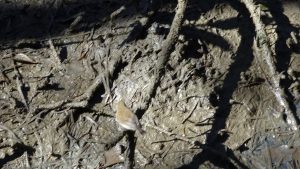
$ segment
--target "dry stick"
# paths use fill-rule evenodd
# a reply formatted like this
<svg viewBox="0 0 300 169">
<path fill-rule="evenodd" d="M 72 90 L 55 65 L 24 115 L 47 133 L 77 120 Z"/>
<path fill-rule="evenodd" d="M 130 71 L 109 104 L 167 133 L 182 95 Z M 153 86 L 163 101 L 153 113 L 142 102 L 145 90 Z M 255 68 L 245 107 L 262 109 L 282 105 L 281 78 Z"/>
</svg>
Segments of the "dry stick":
<svg viewBox="0 0 300 169">
<path fill-rule="evenodd" d="M 174 137 L 176 139 L 181 140 L 188 143 L 192 145 L 196 145 L 195 141 L 193 141 L 187 138 L 176 134 L 168 131 L 159 127 L 153 125 L 148 123 L 145 123 L 146 126 L 156 130 L 167 135 L 171 137 Z"/>
<path fill-rule="evenodd" d="M 105 70 L 103 71 L 104 73 L 103 79 L 103 83 L 105 90 L 105 91 L 108 96 L 107 98 L 109 98 L 111 101 L 112 97 L 110 85 L 110 77 L 111 73 L 110 75 L 108 68 L 109 67 L 108 62 L 109 57 L 111 52 L 110 51 L 111 46 L 113 39 L 114 38 L 111 38 L 108 45 L 106 53 L 105 62 Z M 110 32 L 112 32 L 112 28 L 111 27 Z M 106 99 L 105 103 L 106 105 L 107 101 Z M 113 23 L 109 24 L 112 25 L 112 24 Z M 101 68 L 103 67 L 101 66 L 100 66 Z"/>
<path fill-rule="evenodd" d="M 61 60 L 55 48 L 51 39 L 49 39 L 48 42 L 51 52 L 50 56 L 54 59 L 54 63 L 56 64 L 56 68 L 60 68 L 62 67 L 61 62 Z"/>
<path fill-rule="evenodd" d="M 176 44 L 178 37 L 179 32 L 181 29 L 184 17 L 185 9 L 186 11 L 187 0 L 178 0 L 178 4 L 175 16 L 172 23 L 169 34 L 167 36 L 166 40 L 163 41 L 161 49 L 163 49 L 158 54 L 158 59 L 157 64 L 156 71 L 154 75 L 153 82 L 151 83 L 150 90 L 145 94 L 146 98 L 144 99 L 144 103 L 141 107 L 140 109 L 142 110 L 146 110 L 151 99 L 151 97 L 155 91 L 155 86 L 159 83 L 162 72 L 175 44 Z"/>
<path fill-rule="evenodd" d="M 30 111 L 27 101 L 23 92 L 23 91 L 22 87 L 23 89 L 23 84 L 18 75 L 17 76 L 16 78 L 17 90 L 21 98 L 21 100 L 25 107 L 28 112 L 30 112 Z"/>
<path fill-rule="evenodd" d="M 44 157 L 45 157 L 42 144 L 42 140 L 41 139 L 36 132 L 34 132 L 34 136 L 36 137 L 37 142 L 41 156 L 40 155 L 41 158 L 40 159 L 39 168 L 41 168 L 41 167 L 44 162 Z"/>
<path fill-rule="evenodd" d="M 13 61 L 13 65 L 16 77 L 16 80 L 17 90 L 21 98 L 21 100 L 25 107 L 28 113 L 27 115 L 29 115 L 30 109 L 27 101 L 23 91 L 23 82 L 21 80 L 21 75 L 19 71 L 17 66 L 16 65 L 15 61 Z"/>
<path fill-rule="evenodd" d="M 261 22 L 260 15 L 260 8 L 255 6 L 253 0 L 241 0 L 241 2 L 245 4 L 246 7 L 249 11 L 251 15 L 257 34 L 257 38 L 259 45 L 262 49 L 261 51 L 261 55 L 260 59 L 266 63 L 269 70 L 271 87 L 270 85 L 270 87 L 275 96 L 276 99 L 279 103 L 285 110 L 285 114 L 287 117 L 287 121 L 290 126 L 293 130 L 298 130 L 298 126 L 299 124 L 297 119 L 291 109 L 288 101 L 287 101 L 285 93 L 283 89 L 281 88 L 280 83 L 280 75 L 276 70 L 273 58 L 271 52 L 269 39 L 266 33 L 264 28 L 264 24 Z"/>
<path fill-rule="evenodd" d="M 64 34 L 69 34 L 80 21 L 82 21 L 83 17 L 85 14 L 85 12 L 79 12 L 81 13 L 77 14 L 78 15 L 74 17 L 76 17 L 70 25 L 65 31 Z"/>
<path fill-rule="evenodd" d="M 180 123 L 184 124 L 190 117 L 198 105 L 200 101 L 199 99 L 198 102 L 197 100 L 194 106 L 190 111 L 188 115 L 187 115 L 185 119 L 184 117 L 184 120 Z"/>
<path fill-rule="evenodd" d="M 26 150 L 24 153 L 24 155 L 25 161 L 24 161 L 26 168 L 31 168 L 29 161 L 28 154 Z"/>
</svg>

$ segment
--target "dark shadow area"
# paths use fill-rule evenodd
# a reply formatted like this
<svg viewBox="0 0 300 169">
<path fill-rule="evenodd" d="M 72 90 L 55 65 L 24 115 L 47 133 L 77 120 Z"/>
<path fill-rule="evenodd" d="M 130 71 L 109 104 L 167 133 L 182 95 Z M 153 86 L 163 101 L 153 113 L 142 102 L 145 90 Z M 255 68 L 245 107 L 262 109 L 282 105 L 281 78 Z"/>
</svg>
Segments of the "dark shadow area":
<svg viewBox="0 0 300 169">
<path fill-rule="evenodd" d="M 207 138 L 206 145 L 212 148 L 221 152 L 223 150 L 226 155 L 228 159 L 232 159 L 242 168 L 248 168 L 240 162 L 231 150 L 227 151 L 223 143 L 227 138 L 219 139 L 218 131 L 225 128 L 225 124 L 231 110 L 231 105 L 229 102 L 233 94 L 237 87 L 240 80 L 240 74 L 247 71 L 251 65 L 253 60 L 252 47 L 253 42 L 255 34 L 254 30 L 255 30 L 254 26 L 252 23 L 251 17 L 244 5 L 238 2 L 234 1 L 224 1 L 231 5 L 235 10 L 239 12 L 239 16 L 236 18 L 232 18 L 227 21 L 218 21 L 215 23 L 210 23 L 210 26 L 215 25 L 220 29 L 233 29 L 235 24 L 239 29 L 239 33 L 241 36 L 241 41 L 235 56 L 233 56 L 233 63 L 231 64 L 222 86 L 214 88 L 219 99 L 213 99 L 215 103 L 211 103 L 219 106 L 214 116 L 214 120 L 211 131 L 207 134 Z M 208 149 L 204 148 L 202 152 L 194 156 L 193 160 L 190 164 L 184 165 L 179 168 L 183 169 L 187 168 L 192 169 L 197 169 L 202 164 L 206 161 L 210 161 L 212 163 L 216 166 L 224 168 L 236 168 L 230 161 L 226 160 L 219 160 L 225 158 L 220 158 L 217 154 L 212 152 Z M 228 25 L 224 24 L 228 22 Z M 224 23 L 223 25 L 219 23 Z"/>
<path fill-rule="evenodd" d="M 225 122 L 228 116 L 231 109 L 231 105 L 230 105 L 229 101 L 239 82 L 241 73 L 247 71 L 251 65 L 253 58 L 251 46 L 252 46 L 253 41 L 255 33 L 254 32 L 255 29 L 250 18 L 250 15 L 242 4 L 238 4 L 230 3 L 232 7 L 233 7 L 242 14 L 239 17 L 240 22 L 239 23 L 239 33 L 241 36 L 241 41 L 235 56 L 233 58 L 234 60 L 229 69 L 227 74 L 221 87 L 216 87 L 215 91 L 219 95 L 218 104 L 219 107 L 216 112 L 215 117 L 215 124 L 213 127 L 212 131 L 215 132 L 225 127 Z M 211 137 L 212 135 L 208 137 L 208 143 L 214 142 L 214 137 L 216 136 Z"/>
<path fill-rule="evenodd" d="M 156 11 L 160 8 L 169 4 L 176 6 L 176 1 L 170 0 L 165 1 L 153 0 L 141 0 L 143 1 L 132 0 L 128 1 L 124 0 L 117 1 L 107 0 L 90 0 L 82 1 L 78 0 L 68 1 L 48 1 L 50 2 L 45 1 L 44 3 L 32 4 L 29 2 L 15 4 L 8 1 L 4 1 L 0 2 L 0 24 L 2 25 L 0 29 L 0 43 L 2 43 L 0 49 L 19 48 L 31 48 L 36 49 L 48 46 L 47 41 L 49 39 L 63 39 L 70 36 L 82 33 L 83 34 L 90 32 L 110 23 L 110 21 L 118 18 L 118 21 L 122 22 L 127 20 L 132 17 L 138 17 L 147 16 L 150 11 Z M 129 34 L 127 40 L 122 44 L 141 38 L 135 34 L 144 34 L 145 30 L 151 25 L 152 21 L 147 25 L 142 27 L 137 24 L 130 25 L 134 28 Z M 69 44 L 73 44 L 69 42 L 55 42 L 56 46 L 68 45 Z M 155 22 L 164 23 L 164 20 L 156 20 L 167 17 L 159 17 L 155 15 Z M 122 17 L 115 17 L 114 14 L 118 15 L 118 11 L 119 9 Z M 73 43 L 79 43 L 77 40 Z M 173 14 L 167 13 L 171 16 Z M 117 25 L 110 25 L 113 27 Z"/>
<path fill-rule="evenodd" d="M 126 153 L 125 162 L 124 161 L 125 168 L 134 168 L 134 160 L 135 162 L 134 158 L 136 143 L 136 138 L 134 136 L 134 132 L 130 131 L 126 131 L 127 141 L 127 149 Z"/>
<path fill-rule="evenodd" d="M 62 87 L 61 87 L 59 83 L 51 83 L 47 84 L 44 86 L 38 89 L 41 90 L 47 90 L 45 91 L 50 90 L 60 91 L 66 89 Z"/>
<path fill-rule="evenodd" d="M 207 150 L 204 151 L 197 155 L 197 161 L 193 160 L 190 164 L 179 167 L 178 169 L 198 169 L 200 165 L 198 164 L 204 164 L 205 161 L 209 161 L 213 164 L 214 164 L 219 167 L 227 169 L 235 169 L 236 167 L 232 164 L 228 163 L 228 161 L 223 159 L 223 158 L 219 156 L 214 153 Z M 219 165 L 216 165 L 217 164 Z"/>
<path fill-rule="evenodd" d="M 161 24 L 171 25 L 174 16 L 174 12 L 158 11 L 166 5 L 176 6 L 176 1 L 172 0 L 164 1 L 155 0 L 151 1 L 144 0 L 120 1 L 99 0 L 76 1 L 72 2 L 67 2 L 63 1 L 59 4 L 55 1 L 44 6 L 35 6 L 0 2 L 0 22 L 3 26 L 0 29 L 0 43 L 3 43 L 0 49 L 17 48 L 28 48 L 38 49 L 48 45 L 47 40 L 54 37 L 66 37 L 73 34 L 78 34 L 84 32 L 89 32 L 93 29 L 96 29 L 110 22 L 112 13 L 124 5 L 126 14 L 117 20 L 126 22 L 128 17 L 147 16 L 149 11 L 154 11 L 155 14 L 149 18 L 145 26 L 138 22 L 130 25 L 130 30 L 125 41 L 121 45 L 127 44 L 136 40 L 146 38 L 147 31 L 153 23 L 157 22 Z M 239 13 L 238 17 L 225 20 L 215 21 L 208 22 L 208 26 L 225 30 L 229 30 L 238 28 L 241 39 L 238 49 L 229 68 L 222 86 L 215 87 L 215 93 L 210 96 L 211 104 L 218 107 L 211 123 L 197 123 L 197 126 L 212 125 L 212 129 L 206 133 L 207 141 L 204 145 L 200 145 L 204 150 L 195 156 L 190 164 L 183 165 L 181 168 L 199 168 L 204 162 L 208 161 L 221 168 L 236 168 L 228 159 L 235 161 L 241 168 L 248 168 L 235 156 L 233 151 L 229 150 L 223 144 L 229 136 L 223 137 L 218 134 L 224 128 L 232 107 L 231 108 L 230 100 L 240 81 L 240 74 L 247 71 L 253 62 L 252 46 L 255 35 L 255 29 L 252 23 L 251 17 L 244 5 L 236 1 L 206 1 L 190 0 L 188 6 L 185 17 L 189 20 L 195 20 L 199 18 L 201 14 L 205 13 L 211 10 L 216 6 L 226 3 L 230 4 Z M 293 29 L 288 20 L 283 14 L 281 4 L 276 1 L 269 4 L 273 6 L 277 6 L 272 13 L 276 21 L 278 35 L 283 37 L 276 44 L 276 51 L 279 57 L 277 59 L 277 65 L 279 72 L 287 70 L 291 59 L 291 53 L 285 42 Z M 230 51 L 230 43 L 225 40 L 222 36 L 193 27 L 185 26 L 180 33 L 184 34 L 188 41 L 190 42 L 186 49 L 188 55 L 199 56 L 197 49 L 201 47 L 197 42 L 198 38 L 204 42 L 220 48 L 225 51 Z M 87 108 L 74 111 L 67 120 L 77 121 L 82 113 L 88 111 L 98 103 L 104 99 L 100 96 L 106 92 L 102 84 L 92 97 Z M 129 147 L 129 159 L 134 161 L 134 152 L 135 146 L 134 133 L 128 133 Z M 19 157 L 26 151 L 31 152 L 34 150 L 25 147 L 21 153 L 6 158 L 0 161 L 0 168 L 6 163 Z M 115 72 L 110 79 L 110 83 L 117 79 L 122 69 L 128 65 L 127 61 L 116 65 L 118 65 Z M 61 90 L 59 84 L 53 83 L 45 86 L 42 90 Z M 60 54 L 62 61 L 67 60 L 68 52 L 66 47 L 62 47 Z M 159 28 L 158 32 L 162 35 L 168 35 L 168 26 Z M 228 156 L 226 158 L 210 150 L 208 146 Z M 136 114 L 140 119 L 146 110 L 137 110 Z M 286 25 L 289 25 L 290 29 L 283 33 L 281 29 L 285 29 Z M 205 72 L 204 68 L 197 70 L 199 74 Z M 282 81 L 288 87 L 291 81 Z M 54 45 L 67 45 L 67 42 L 59 43 Z M 156 89 L 153 93 L 150 97 L 155 97 Z M 29 42 L 25 39 L 35 39 Z M 208 53 L 207 49 L 202 49 Z M 168 69 L 173 69 L 169 65 Z M 145 7 L 143 3 L 147 4 Z"/>
<path fill-rule="evenodd" d="M 239 27 L 239 32 L 242 37 L 241 42 L 233 62 L 230 66 L 229 72 L 226 76 L 223 86 L 219 88 L 217 94 L 221 97 L 216 104 L 219 106 L 214 118 L 215 120 L 212 125 L 212 130 L 207 133 L 207 145 L 213 149 L 225 153 L 228 157 L 222 157 L 209 149 L 203 148 L 203 151 L 195 156 L 190 164 L 184 165 L 179 168 L 197 168 L 206 161 L 209 161 L 216 166 L 224 168 L 236 168 L 228 159 L 232 159 L 242 168 L 248 168 L 240 162 L 231 150 L 225 151 L 226 147 L 222 144 L 227 138 L 218 139 L 218 132 L 225 127 L 226 120 L 230 112 L 231 108 L 229 101 L 238 84 L 240 77 L 240 73 L 247 71 L 252 63 L 253 57 L 251 48 L 255 34 L 250 15 L 247 10 L 242 4 L 234 2 L 228 2 L 235 9 L 241 13 L 239 17 L 224 21 L 224 25 L 224 29 L 236 28 Z M 190 27 L 183 27 L 182 32 L 189 40 L 195 42 L 194 40 L 198 38 L 206 42 L 219 47 L 225 50 L 230 50 L 230 45 L 226 40 L 218 35 L 198 29 Z M 201 12 L 195 13 L 190 11 L 194 11 L 187 8 L 186 18 L 191 19 L 199 18 L 202 12 L 207 12 L 220 3 L 225 3 L 222 1 L 218 2 L 214 1 L 207 2 L 199 1 L 190 1 L 188 6 Z M 145 110 L 138 109 L 136 113 L 139 119 L 143 116 Z M 156 90 L 159 84 L 156 84 L 154 92 L 149 97 L 155 97 Z M 223 29 L 221 22 L 215 24 L 218 28 Z M 206 145 L 202 145 L 199 147 L 206 147 Z"/>
<path fill-rule="evenodd" d="M 64 47 L 62 47 L 60 53 L 59 52 L 59 57 L 60 57 L 62 62 L 63 62 L 67 59 L 68 53 L 67 49 L 64 45 Z"/>
<path fill-rule="evenodd" d="M 138 4 L 134 1 L 127 1 L 93 0 L 81 1 L 76 0 L 72 1 L 52 1 L 41 3 L 34 2 L 34 1 L 15 4 L 8 1 L 4 1 L 0 2 L 0 24 L 2 25 L 0 29 L 0 37 L 1 49 L 18 48 L 31 48 L 36 49 L 47 46 L 47 39 L 60 38 L 62 39 L 71 35 L 89 32 L 93 29 L 99 28 L 109 22 L 111 18 L 111 14 L 121 8 L 122 6 L 125 7 L 124 14 L 122 19 L 126 20 L 126 17 L 132 17 L 135 15 L 140 15 L 143 9 L 138 8 Z"/>
<path fill-rule="evenodd" d="M 24 145 L 25 144 L 16 143 L 12 148 L 14 151 L 13 155 L 7 156 L 3 159 L 0 159 L 0 168 L 4 167 L 4 165 L 8 162 L 12 161 L 20 157 L 26 152 L 29 154 L 27 155 L 31 155 L 33 154 L 35 150 L 31 147 Z"/>
<path fill-rule="evenodd" d="M 198 164 L 204 164 L 205 161 L 209 161 L 216 166 L 222 168 L 229 169 L 233 169 L 238 168 L 227 160 L 229 159 L 227 158 L 231 158 L 235 163 L 239 165 L 239 168 L 247 169 L 248 167 L 241 163 L 238 158 L 236 158 L 232 150 L 230 150 L 226 149 L 223 145 L 219 144 L 220 145 L 215 145 L 214 148 L 210 147 L 206 145 L 202 145 L 197 143 L 196 145 L 199 145 L 202 149 L 203 150 L 202 152 L 198 154 L 198 161 L 193 161 L 189 164 L 188 165 L 184 165 L 178 168 L 179 169 L 197 169 L 201 166 Z"/>
<path fill-rule="evenodd" d="M 282 1 L 277 0 L 271 1 L 269 1 L 261 0 L 261 4 L 262 3 L 268 7 L 273 18 L 271 18 L 275 21 L 275 25 L 277 25 L 276 29 L 276 33 L 278 36 L 278 38 L 275 44 L 275 51 L 276 63 L 275 61 L 277 72 L 281 73 L 287 77 L 289 77 L 288 73 L 287 73 L 290 66 L 292 55 L 292 51 L 296 52 L 300 49 L 293 50 L 292 46 L 291 45 L 291 49 L 287 44 L 288 39 L 291 37 L 291 33 L 294 32 L 299 32 L 300 30 L 295 27 L 290 23 L 289 19 L 284 13 L 284 11 Z M 288 89 L 294 81 L 292 80 L 294 79 L 287 78 L 283 78 L 285 79 L 281 79 L 280 83 L 282 87 L 283 87 L 288 98 L 286 99 L 289 101 L 289 105 L 291 109 L 298 124 L 300 124 L 300 120 L 296 113 L 296 107 L 293 101 L 295 99 Z M 295 37 L 298 38 L 299 40 L 299 37 Z M 300 6 L 299 9 L 300 11 Z"/>
<path fill-rule="evenodd" d="M 228 30 L 236 28 L 239 23 L 239 18 L 232 18 L 224 20 L 223 20 L 212 22 L 207 23 L 207 25 L 217 28 L 220 28 L 224 30 Z"/>
<path fill-rule="evenodd" d="M 291 59 L 291 52 L 292 50 L 288 47 L 286 42 L 289 37 L 290 37 L 291 33 L 297 31 L 297 28 L 293 27 L 290 22 L 288 18 L 284 14 L 283 7 L 281 1 L 275 0 L 273 1 L 267 1 L 263 4 L 268 7 L 277 27 L 276 28 L 276 33 L 278 36 L 278 38 L 275 45 L 275 49 L 276 55 L 275 54 L 276 60 L 277 60 L 276 65 L 278 72 L 286 72 L 289 66 Z"/>
<path fill-rule="evenodd" d="M 183 27 L 182 31 L 186 36 L 188 38 L 196 39 L 200 39 L 208 44 L 212 44 L 221 48 L 222 50 L 227 51 L 230 49 L 230 44 L 222 37 L 213 33 L 205 31 L 205 30 L 198 29 L 194 27 Z"/>
<path fill-rule="evenodd" d="M 38 39 L 62 35 L 71 25 L 72 29 L 68 31 L 75 33 L 81 31 L 86 31 L 94 27 L 99 27 L 102 23 L 106 21 L 111 13 L 127 3 L 127 1 L 119 1 L 97 0 L 96 1 L 90 0 L 86 1 L 52 1 L 48 3 L 40 4 L 26 4 L 26 2 L 18 4 L 9 3 L 9 1 L 3 1 L 0 4 L 0 9 L 1 13 L 0 22 L 2 26 L 0 29 L 0 36 L 1 42 L 6 42 L 4 41 L 32 38 Z M 75 19 L 77 24 L 74 23 Z"/>
<path fill-rule="evenodd" d="M 223 38 L 215 34 L 202 30 L 190 27 L 183 27 L 181 31 L 188 39 L 189 37 L 191 41 L 195 41 L 195 39 L 200 38 L 204 41 L 220 47 L 221 48 L 225 50 L 229 50 L 229 43 Z M 199 16 L 203 13 L 207 12 L 212 9 L 215 5 L 219 3 L 219 1 L 201 1 L 191 0 L 193 1 L 189 1 L 188 6 L 186 10 L 185 18 L 193 20 L 194 19 L 199 18 Z M 157 13 L 152 17 L 156 20 L 152 20 L 161 24 L 167 24 L 171 25 L 173 18 L 173 14 L 168 13 L 159 11 L 157 11 Z M 156 0 L 152 2 L 153 9 L 162 9 L 167 3 L 163 1 Z M 136 113 L 139 119 L 142 117 L 146 110 L 147 109 L 137 109 Z M 154 87 L 153 93 L 149 94 L 151 98 L 155 97 L 156 90 L 157 88 L 160 84 L 156 84 Z M 160 33 L 167 35 L 169 31 L 164 30 Z M 172 6 L 176 7 L 176 1 L 172 1 L 172 5 Z M 165 73 L 164 72 L 160 72 L 161 76 Z M 190 49 L 188 46 L 186 50 Z M 196 9 L 197 13 L 194 13 Z M 149 105 L 145 106 L 148 107 Z M 153 23 L 149 24 L 150 25 Z"/>
</svg>

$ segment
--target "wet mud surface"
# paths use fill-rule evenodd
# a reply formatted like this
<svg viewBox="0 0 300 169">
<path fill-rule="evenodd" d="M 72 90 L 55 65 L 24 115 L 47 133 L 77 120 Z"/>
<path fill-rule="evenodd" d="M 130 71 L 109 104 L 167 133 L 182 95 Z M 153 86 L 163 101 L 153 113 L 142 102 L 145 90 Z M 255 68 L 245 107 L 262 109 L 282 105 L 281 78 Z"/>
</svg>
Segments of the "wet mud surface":
<svg viewBox="0 0 300 169">
<path fill-rule="evenodd" d="M 72 0 L 40 1 L 36 0 L 18 1 L 0 1 L 0 92 L 0 168 L 126 168 L 129 159 L 136 168 L 299 168 L 300 154 L 299 133 L 292 128 L 283 108 L 275 97 L 267 67 L 260 50 L 260 46 L 256 46 L 257 33 L 249 12 L 241 1 L 203 1 L 189 0 L 186 10 L 183 24 L 155 91 L 151 94 L 159 60 L 159 53 L 168 34 L 176 11 L 177 1 L 119 1 L 111 0 L 83 1 Z M 261 8 L 261 18 L 270 43 L 270 47 L 282 89 L 297 120 L 300 116 L 300 9 L 298 1 L 260 1 L 255 4 Z M 142 134 L 124 131 L 115 120 L 116 104 L 121 99 L 137 116 L 146 134 Z"/>
</svg>

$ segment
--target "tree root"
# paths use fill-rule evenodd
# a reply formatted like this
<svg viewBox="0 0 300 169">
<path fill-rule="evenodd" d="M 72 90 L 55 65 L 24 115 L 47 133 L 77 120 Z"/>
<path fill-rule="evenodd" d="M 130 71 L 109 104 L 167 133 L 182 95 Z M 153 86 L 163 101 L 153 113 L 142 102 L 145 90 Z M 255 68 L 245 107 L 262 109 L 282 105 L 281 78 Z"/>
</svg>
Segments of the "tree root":
<svg viewBox="0 0 300 169">
<path fill-rule="evenodd" d="M 297 114 L 296 113 L 292 111 L 286 96 L 284 90 L 280 85 L 280 73 L 277 72 L 275 66 L 274 61 L 272 57 L 272 52 L 271 52 L 269 39 L 265 31 L 264 26 L 260 18 L 260 8 L 254 5 L 254 4 L 253 0 L 239 0 L 245 5 L 252 17 L 253 22 L 255 26 L 258 46 L 256 47 L 261 49 L 260 50 L 261 58 L 260 56 L 261 63 L 265 64 L 268 68 L 269 79 L 270 87 L 275 96 L 276 99 L 279 103 L 284 109 L 284 112 L 287 118 L 287 122 L 290 127 L 294 130 L 298 130 L 299 128 L 299 121 L 295 114 Z"/>
<path fill-rule="evenodd" d="M 187 0 L 178 0 L 178 3 L 176 13 L 171 26 L 170 31 L 167 37 L 163 42 L 162 46 L 162 50 L 158 55 L 158 60 L 156 70 L 156 74 L 155 72 L 154 79 L 150 87 L 149 93 L 145 93 L 146 99 L 145 97 L 144 102 L 143 106 L 145 106 L 140 108 L 143 112 L 147 109 L 152 97 L 153 97 L 154 93 L 156 90 L 157 85 L 158 85 L 164 68 L 167 61 L 178 38 L 178 34 L 181 28 L 183 21 L 184 15 L 186 8 L 187 4 Z M 134 151 L 128 151 L 128 153 L 125 162 L 125 169 L 129 169 L 133 167 Z M 129 145 L 135 145 L 132 141 L 134 140 L 130 139 L 129 138 Z M 130 143 L 131 140 L 132 143 Z M 131 148 L 130 146 L 129 149 Z"/>
<path fill-rule="evenodd" d="M 154 94 L 159 83 L 165 66 L 169 58 L 173 48 L 177 41 L 179 34 L 179 32 L 181 29 L 187 4 L 187 0 L 178 0 L 178 4 L 175 16 L 174 17 L 170 30 L 169 34 L 168 34 L 166 39 L 163 41 L 161 49 L 162 49 L 158 54 L 158 59 L 156 69 L 152 82 L 150 86 L 150 90 L 146 93 L 145 94 L 144 104 L 140 106 L 140 111 L 144 112 L 148 107 L 151 100 Z M 141 114 L 137 114 L 140 115 L 141 117 Z"/>
</svg>

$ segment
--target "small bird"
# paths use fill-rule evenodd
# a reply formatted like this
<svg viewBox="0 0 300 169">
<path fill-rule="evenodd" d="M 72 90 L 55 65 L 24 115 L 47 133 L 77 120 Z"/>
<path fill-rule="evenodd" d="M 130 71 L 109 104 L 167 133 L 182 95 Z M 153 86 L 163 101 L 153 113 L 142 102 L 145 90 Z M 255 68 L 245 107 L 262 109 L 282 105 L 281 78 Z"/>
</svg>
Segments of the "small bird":
<svg viewBox="0 0 300 169">
<path fill-rule="evenodd" d="M 141 128 L 141 124 L 140 124 L 138 119 L 136 115 L 128 108 L 126 106 L 123 100 L 122 100 L 117 103 L 116 120 L 119 124 L 122 127 L 127 130 L 131 130 L 134 131 L 138 130 L 140 134 L 144 134 L 145 131 Z"/>
</svg>

